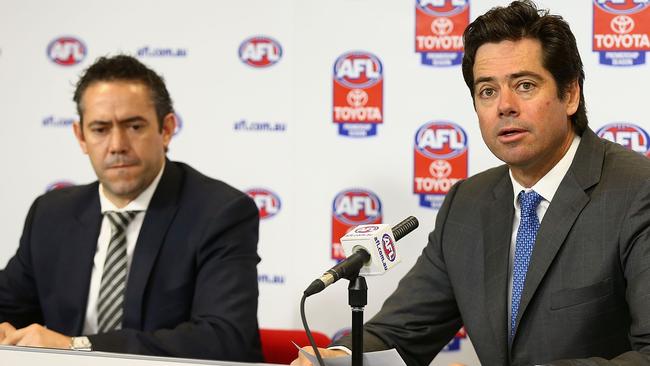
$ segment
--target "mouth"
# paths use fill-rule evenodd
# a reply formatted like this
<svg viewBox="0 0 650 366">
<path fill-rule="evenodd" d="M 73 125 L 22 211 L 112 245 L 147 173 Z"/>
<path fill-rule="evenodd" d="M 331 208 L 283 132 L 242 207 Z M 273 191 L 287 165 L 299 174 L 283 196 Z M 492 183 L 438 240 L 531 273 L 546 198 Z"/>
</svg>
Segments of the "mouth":
<svg viewBox="0 0 650 366">
<path fill-rule="evenodd" d="M 505 142 L 513 142 L 522 138 L 528 131 L 524 129 L 520 128 L 512 127 L 508 127 L 500 129 L 497 136 L 500 141 Z"/>
<path fill-rule="evenodd" d="M 122 163 L 120 164 L 116 164 L 107 166 L 107 169 L 125 169 L 132 168 L 136 166 L 136 164 L 132 164 Z"/>
</svg>

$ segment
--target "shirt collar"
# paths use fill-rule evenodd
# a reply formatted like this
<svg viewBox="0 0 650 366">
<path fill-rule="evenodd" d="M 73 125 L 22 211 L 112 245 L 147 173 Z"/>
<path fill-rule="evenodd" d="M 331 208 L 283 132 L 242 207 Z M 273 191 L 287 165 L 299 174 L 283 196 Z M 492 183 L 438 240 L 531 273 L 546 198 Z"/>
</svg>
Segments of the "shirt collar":
<svg viewBox="0 0 650 366">
<path fill-rule="evenodd" d="M 130 202 L 124 208 L 117 208 L 105 195 L 103 191 L 103 187 L 101 183 L 99 185 L 99 191 L 100 205 L 102 214 L 108 211 L 146 211 L 154 193 L 160 181 L 165 166 L 165 162 L 163 159 L 163 164 L 158 174 L 152 182 L 143 192 Z"/>
<path fill-rule="evenodd" d="M 581 140 L 581 136 L 575 135 L 571 144 L 568 150 L 558 163 L 531 188 L 526 188 L 519 184 L 514 178 L 510 169 L 509 172 L 510 178 L 513 186 L 514 198 L 514 202 L 513 203 L 516 210 L 519 206 L 518 195 L 521 190 L 528 192 L 533 190 L 539 194 L 546 201 L 551 202 L 564 177 L 568 171 L 574 158 Z"/>
</svg>

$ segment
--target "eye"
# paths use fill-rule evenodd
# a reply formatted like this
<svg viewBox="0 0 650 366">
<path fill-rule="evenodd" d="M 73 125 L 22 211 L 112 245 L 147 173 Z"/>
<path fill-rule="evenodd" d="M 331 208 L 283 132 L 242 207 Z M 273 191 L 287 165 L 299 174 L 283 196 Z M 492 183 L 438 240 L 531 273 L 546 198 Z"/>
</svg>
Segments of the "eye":
<svg viewBox="0 0 650 366">
<path fill-rule="evenodd" d="M 482 98 L 489 98 L 495 95 L 496 91 L 492 88 L 487 87 L 480 90 L 479 95 Z"/>
<path fill-rule="evenodd" d="M 519 83 L 517 87 L 520 91 L 524 91 L 525 92 L 533 90 L 535 87 L 535 85 L 531 82 L 526 81 Z"/>
<path fill-rule="evenodd" d="M 92 133 L 97 134 L 102 134 L 106 133 L 108 129 L 105 127 L 98 126 L 96 127 L 91 127 L 90 129 Z"/>
<path fill-rule="evenodd" d="M 130 123 L 128 127 L 132 130 L 137 131 L 142 129 L 143 127 L 144 129 L 144 123 L 139 122 Z"/>
</svg>

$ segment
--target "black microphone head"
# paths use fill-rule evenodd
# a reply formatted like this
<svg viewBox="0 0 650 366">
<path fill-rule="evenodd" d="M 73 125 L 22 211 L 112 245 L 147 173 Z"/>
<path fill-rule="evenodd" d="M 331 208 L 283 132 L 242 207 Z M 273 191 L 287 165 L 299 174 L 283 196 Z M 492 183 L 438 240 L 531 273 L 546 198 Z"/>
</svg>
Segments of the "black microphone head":
<svg viewBox="0 0 650 366">
<path fill-rule="evenodd" d="M 392 230 L 395 241 L 397 241 L 411 232 L 416 229 L 419 225 L 417 218 L 413 216 L 410 216 L 405 219 L 393 227 Z"/>
</svg>

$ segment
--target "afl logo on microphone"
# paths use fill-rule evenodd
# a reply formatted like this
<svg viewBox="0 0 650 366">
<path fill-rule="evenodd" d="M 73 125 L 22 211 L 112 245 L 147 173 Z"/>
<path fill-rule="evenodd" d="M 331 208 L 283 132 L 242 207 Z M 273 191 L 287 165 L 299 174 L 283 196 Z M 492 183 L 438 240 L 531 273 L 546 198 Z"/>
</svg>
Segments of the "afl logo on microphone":
<svg viewBox="0 0 650 366">
<path fill-rule="evenodd" d="M 343 136 L 356 137 L 365 137 L 377 135 L 377 124 L 383 123 L 383 69 L 382 64 L 378 57 L 370 53 L 362 51 L 352 51 L 339 56 L 334 64 L 333 73 L 333 122 L 339 126 L 339 134 Z"/>
<path fill-rule="evenodd" d="M 260 219 L 267 219 L 272 217 L 276 215 L 280 212 L 281 208 L 281 201 L 278 195 L 269 190 L 262 188 L 253 188 L 246 191 L 246 192 L 254 201 L 258 208 L 260 216 Z"/>
<path fill-rule="evenodd" d="M 55 39 L 50 42 L 47 48 L 47 56 L 49 59 L 57 64 L 64 66 L 73 66 L 78 64 L 84 60 L 87 53 L 87 49 L 83 42 L 77 38 L 69 36 L 61 37 Z"/>
<path fill-rule="evenodd" d="M 373 232 L 379 229 L 379 228 L 380 227 L 372 225 L 374 226 L 366 226 L 355 229 L 355 233 L 363 234 L 367 234 L 368 233 Z"/>
<path fill-rule="evenodd" d="M 47 192 L 60 189 L 74 186 L 75 184 L 69 181 L 58 181 L 53 183 L 52 183 L 47 186 L 46 191 Z"/>
<path fill-rule="evenodd" d="M 374 193 L 368 190 L 362 189 L 348 189 L 337 194 L 333 201 L 332 214 L 332 259 L 341 260 L 345 258 L 344 252 L 339 239 L 355 226 L 369 224 L 380 224 L 382 221 L 382 206 L 379 197 Z"/>
<path fill-rule="evenodd" d="M 265 36 L 255 36 L 247 39 L 242 42 L 239 48 L 239 57 L 242 62 L 254 68 L 265 68 L 274 65 L 280 61 L 282 57 L 282 48 L 280 43 L 269 37 Z"/>
<path fill-rule="evenodd" d="M 420 196 L 420 206 L 436 209 L 440 207 L 445 195 L 456 182 L 467 177 L 468 171 L 468 148 L 466 132 L 458 125 L 448 121 L 431 121 L 421 126 L 416 132 L 414 148 L 414 174 L 413 189 L 414 193 Z"/>
<path fill-rule="evenodd" d="M 394 242 L 393 241 L 389 234 L 384 234 L 382 237 L 382 245 L 385 256 L 389 261 L 394 262 L 396 258 L 396 254 Z"/>
<path fill-rule="evenodd" d="M 596 133 L 600 137 L 619 144 L 631 150 L 639 153 L 648 157 L 650 157 L 650 137 L 648 133 L 638 126 L 630 123 L 614 123 L 606 125 L 599 129 Z"/>
<path fill-rule="evenodd" d="M 646 51 L 650 51 L 650 6 L 647 0 L 593 0 L 593 50 L 599 53 L 599 63 L 604 65 L 619 66 L 629 66 L 645 64 Z"/>
<path fill-rule="evenodd" d="M 460 64 L 462 60 L 463 46 L 462 34 L 469 23 L 469 2 L 465 0 L 415 0 L 415 7 L 416 30 L 415 39 L 415 52 L 421 54 L 421 64 L 431 66 L 450 66 Z"/>
</svg>

